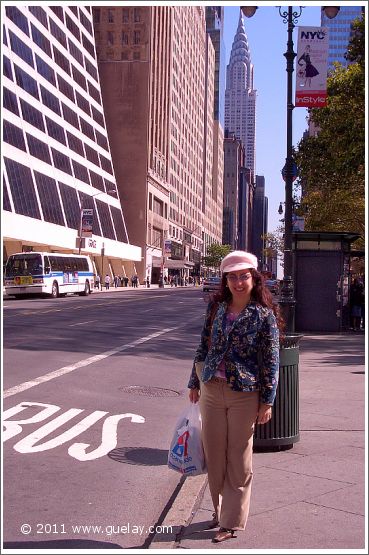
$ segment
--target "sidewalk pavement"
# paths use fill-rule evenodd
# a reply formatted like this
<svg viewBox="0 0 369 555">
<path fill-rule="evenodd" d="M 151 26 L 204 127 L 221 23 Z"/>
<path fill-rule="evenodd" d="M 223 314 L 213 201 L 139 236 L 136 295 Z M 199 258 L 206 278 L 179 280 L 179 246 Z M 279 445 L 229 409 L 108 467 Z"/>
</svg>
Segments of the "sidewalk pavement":
<svg viewBox="0 0 369 555">
<path fill-rule="evenodd" d="M 246 530 L 237 533 L 237 537 L 218 544 L 210 542 L 217 530 L 206 530 L 206 525 L 211 519 L 213 510 L 206 476 L 188 477 L 183 484 L 184 496 L 179 495 L 175 502 L 174 513 L 170 511 L 162 524 L 174 523 L 174 534 L 170 543 L 168 535 L 156 535 L 150 546 L 151 549 L 183 548 L 198 551 L 202 549 L 241 550 L 291 550 L 295 553 L 308 549 L 350 550 L 349 552 L 367 553 L 364 504 L 365 500 L 365 394 L 367 383 L 365 376 L 365 339 L 363 333 L 305 335 L 300 344 L 299 378 L 300 382 L 300 439 L 289 451 L 255 452 L 253 460 L 254 477 L 249 518 Z M 188 509 L 184 516 L 183 509 Z"/>
<path fill-rule="evenodd" d="M 101 293 L 129 291 L 139 291 L 154 290 L 173 289 L 171 290 L 178 289 L 197 289 L 201 288 L 202 290 L 202 286 L 189 285 L 185 286 L 185 285 L 181 286 L 181 285 L 171 287 L 170 285 L 166 285 L 160 288 L 158 284 L 150 284 L 150 288 L 143 284 L 135 288 L 131 286 L 123 287 L 115 287 L 113 283 L 108 290 L 103 285 L 103 288 L 98 290 L 93 288 L 93 293 Z"/>
</svg>

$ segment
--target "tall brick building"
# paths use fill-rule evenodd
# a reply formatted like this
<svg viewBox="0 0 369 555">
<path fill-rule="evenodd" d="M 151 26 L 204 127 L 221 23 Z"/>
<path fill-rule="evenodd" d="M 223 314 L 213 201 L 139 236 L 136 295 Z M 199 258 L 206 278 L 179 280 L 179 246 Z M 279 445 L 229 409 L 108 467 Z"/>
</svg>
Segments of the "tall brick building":
<svg viewBox="0 0 369 555">
<path fill-rule="evenodd" d="M 160 272 L 178 274 L 183 277 L 200 272 L 201 257 L 207 244 L 215 241 L 221 242 L 222 228 L 222 179 L 214 181 L 214 80 L 215 54 L 213 45 L 206 31 L 204 7 L 93 7 L 98 64 L 110 143 L 119 192 L 127 209 L 126 215 L 128 231 L 132 240 L 143 248 L 143 259 L 139 269 L 141 279 L 148 277 L 154 281 L 158 281 Z M 166 255 L 164 269 L 162 255 L 165 247 Z"/>
</svg>

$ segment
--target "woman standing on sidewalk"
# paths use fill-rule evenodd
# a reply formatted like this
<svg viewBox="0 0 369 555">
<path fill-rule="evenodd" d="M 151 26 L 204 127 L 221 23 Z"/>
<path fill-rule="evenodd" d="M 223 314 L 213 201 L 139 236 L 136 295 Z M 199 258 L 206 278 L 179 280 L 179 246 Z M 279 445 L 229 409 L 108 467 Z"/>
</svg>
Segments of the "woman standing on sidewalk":
<svg viewBox="0 0 369 555">
<path fill-rule="evenodd" d="M 226 256 L 221 263 L 222 280 L 220 292 L 216 294 L 208 306 L 200 343 L 196 353 L 189 383 L 191 403 L 200 401 L 203 431 L 203 442 L 208 471 L 209 486 L 215 511 L 209 528 L 221 527 L 212 542 L 220 542 L 232 538 L 237 530 L 245 530 L 249 511 L 252 477 L 252 456 L 254 427 L 256 420 L 260 425 L 270 421 L 278 381 L 279 361 L 279 328 L 282 323 L 269 291 L 264 284 L 264 278 L 257 270 L 257 259 L 255 255 L 242 251 L 234 251 Z"/>
</svg>

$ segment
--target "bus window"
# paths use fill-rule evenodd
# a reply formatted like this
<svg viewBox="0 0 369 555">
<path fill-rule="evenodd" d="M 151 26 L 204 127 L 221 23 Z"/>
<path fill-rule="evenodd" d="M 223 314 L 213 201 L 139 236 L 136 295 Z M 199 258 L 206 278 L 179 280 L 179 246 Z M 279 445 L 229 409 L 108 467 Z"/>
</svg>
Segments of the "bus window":
<svg viewBox="0 0 369 555">
<path fill-rule="evenodd" d="M 76 258 L 77 268 L 78 271 L 82 271 L 86 272 L 89 270 L 88 263 L 86 258 Z"/>
<path fill-rule="evenodd" d="M 43 269 L 41 255 L 37 254 L 27 255 L 20 254 L 18 255 L 10 256 L 7 263 L 6 268 L 5 276 L 10 277 L 26 275 L 35 274 L 42 274 Z"/>
<path fill-rule="evenodd" d="M 63 271 L 66 272 L 71 272 L 72 270 L 72 259 L 68 257 L 67 256 L 64 260 L 64 264 Z"/>
<path fill-rule="evenodd" d="M 50 261 L 49 262 L 49 257 L 45 255 L 44 258 L 44 272 L 45 274 L 49 274 L 51 270 Z"/>
<path fill-rule="evenodd" d="M 71 270 L 73 272 L 77 271 L 78 269 L 77 261 L 76 258 L 70 258 Z"/>
</svg>

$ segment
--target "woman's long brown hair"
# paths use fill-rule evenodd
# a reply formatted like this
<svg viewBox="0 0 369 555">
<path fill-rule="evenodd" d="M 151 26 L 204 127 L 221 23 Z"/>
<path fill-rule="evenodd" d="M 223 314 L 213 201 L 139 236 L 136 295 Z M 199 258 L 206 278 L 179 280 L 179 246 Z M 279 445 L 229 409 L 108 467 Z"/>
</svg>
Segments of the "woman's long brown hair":
<svg viewBox="0 0 369 555">
<path fill-rule="evenodd" d="M 264 307 L 272 309 L 275 315 L 278 327 L 281 333 L 285 327 L 285 323 L 281 315 L 278 303 L 273 303 L 273 296 L 265 284 L 265 278 L 261 273 L 254 269 L 249 270 L 252 276 L 254 286 L 251 292 L 251 300 Z M 232 299 L 232 295 L 227 285 L 227 274 L 223 274 L 222 278 L 220 291 L 214 293 L 211 300 L 215 303 L 225 302 L 229 303 Z"/>
</svg>

